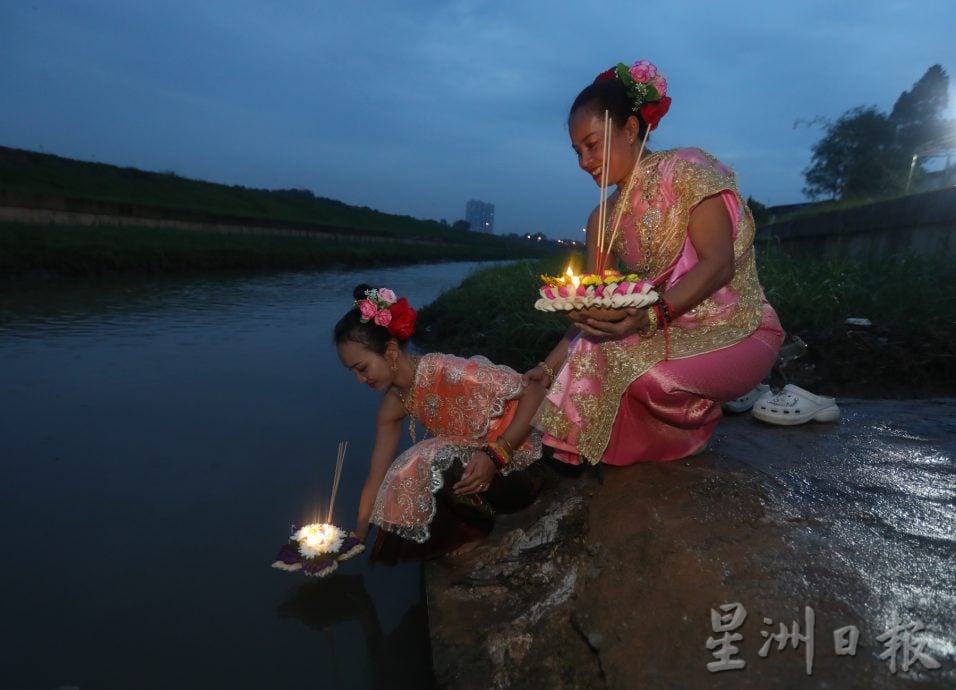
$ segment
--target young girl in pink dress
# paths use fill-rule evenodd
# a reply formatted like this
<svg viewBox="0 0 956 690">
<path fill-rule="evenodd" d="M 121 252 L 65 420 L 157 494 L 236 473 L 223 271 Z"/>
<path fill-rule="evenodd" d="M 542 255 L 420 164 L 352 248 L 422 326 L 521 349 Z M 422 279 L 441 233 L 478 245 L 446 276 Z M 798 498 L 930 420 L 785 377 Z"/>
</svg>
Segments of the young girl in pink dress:
<svg viewBox="0 0 956 690">
<path fill-rule="evenodd" d="M 602 74 L 579 94 L 569 113 L 569 134 L 580 165 L 600 186 L 604 161 L 604 112 L 611 120 L 606 183 L 618 187 L 609 199 L 608 226 L 603 234 L 614 245 L 602 252 L 598 245 L 598 209 L 592 213 L 587 226 L 588 272 L 607 254 L 607 268 L 617 264 L 653 283 L 662 299 L 647 309 L 628 309 L 619 321 L 600 321 L 585 311 L 572 313 L 573 326 L 542 363 L 525 374 L 525 380 L 550 385 L 550 392 L 533 422 L 560 459 L 573 464 L 585 460 L 616 465 L 677 459 L 702 451 L 721 417 L 720 401 L 733 400 L 754 388 L 773 366 L 783 335 L 777 316 L 764 297 L 754 262 L 754 223 L 731 169 L 700 149 L 688 148 L 648 153 L 642 145 L 668 109 L 667 82 L 650 62 L 642 60 L 629 67 L 622 64 Z"/>
<path fill-rule="evenodd" d="M 379 528 L 371 559 L 389 562 L 430 557 L 465 548 L 490 532 L 494 512 L 520 509 L 534 498 L 534 483 L 520 472 L 541 457 L 540 434 L 532 432 L 530 421 L 546 391 L 538 382 L 523 383 L 521 375 L 508 367 L 496 365 L 481 356 L 467 359 L 445 354 L 410 355 L 404 348 L 414 329 L 416 314 L 404 298 L 398 299 L 391 290 L 361 285 L 355 289 L 355 306 L 335 325 L 334 336 L 340 361 L 363 383 L 383 393 L 375 418 L 375 440 L 368 475 L 361 493 L 355 533 L 363 542 L 372 523 Z M 414 445 L 396 457 L 406 419 Z M 423 440 L 416 439 L 414 424 L 417 419 L 427 434 Z"/>
</svg>

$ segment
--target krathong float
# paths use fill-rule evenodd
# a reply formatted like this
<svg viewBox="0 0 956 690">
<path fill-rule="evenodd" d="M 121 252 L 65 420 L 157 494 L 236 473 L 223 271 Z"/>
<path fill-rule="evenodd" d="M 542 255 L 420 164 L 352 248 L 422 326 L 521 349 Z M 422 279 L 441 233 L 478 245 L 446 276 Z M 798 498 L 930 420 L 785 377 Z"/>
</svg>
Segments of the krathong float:
<svg viewBox="0 0 956 690">
<path fill-rule="evenodd" d="M 566 311 L 579 310 L 598 320 L 615 321 L 625 317 L 624 309 L 646 307 L 657 301 L 658 295 L 650 282 L 640 280 L 636 274 L 624 274 L 612 269 L 605 269 L 599 274 L 576 275 L 569 265 L 565 275 L 555 277 L 541 275 L 544 284 L 539 288 L 540 297 L 535 303 L 535 308 L 541 311 Z"/>
<path fill-rule="evenodd" d="M 301 570 L 307 576 L 325 577 L 335 571 L 339 563 L 364 551 L 364 545 L 354 532 L 346 532 L 331 523 L 335 497 L 338 487 L 348 442 L 341 442 L 338 447 L 338 452 L 334 479 L 326 522 L 322 523 L 318 522 L 302 525 L 293 524 L 288 542 L 281 547 L 272 566 L 278 569 L 292 572 Z"/>
</svg>

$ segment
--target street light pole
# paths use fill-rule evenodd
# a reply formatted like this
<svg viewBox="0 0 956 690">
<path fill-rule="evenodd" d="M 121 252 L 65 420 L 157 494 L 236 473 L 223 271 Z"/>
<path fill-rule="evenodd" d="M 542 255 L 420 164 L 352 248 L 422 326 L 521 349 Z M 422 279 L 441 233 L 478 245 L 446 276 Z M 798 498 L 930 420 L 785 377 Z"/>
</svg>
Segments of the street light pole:
<svg viewBox="0 0 956 690">
<path fill-rule="evenodd" d="M 912 158 L 911 164 L 904 193 L 908 194 L 909 192 L 911 182 L 916 163 L 917 162 L 918 154 L 914 154 Z"/>
</svg>

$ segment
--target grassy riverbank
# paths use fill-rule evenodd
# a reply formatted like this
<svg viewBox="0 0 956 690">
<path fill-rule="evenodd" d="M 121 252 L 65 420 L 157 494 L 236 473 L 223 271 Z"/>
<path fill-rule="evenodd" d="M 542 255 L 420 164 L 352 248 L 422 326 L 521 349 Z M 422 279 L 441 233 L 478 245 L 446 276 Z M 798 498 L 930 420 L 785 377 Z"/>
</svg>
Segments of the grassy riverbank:
<svg viewBox="0 0 956 690">
<path fill-rule="evenodd" d="M 111 204 L 255 219 L 368 230 L 381 234 L 412 235 L 441 239 L 450 232 L 449 228 L 436 221 L 385 213 L 370 208 L 353 206 L 314 194 L 307 189 L 257 189 L 184 178 L 173 171 L 153 172 L 107 164 L 76 160 L 53 155 L 0 146 L 0 190 L 15 194 L 26 194 Z"/>
<path fill-rule="evenodd" d="M 557 244 L 452 228 L 446 222 L 386 213 L 318 196 L 306 189 L 256 189 L 183 178 L 173 172 L 153 172 L 79 160 L 0 146 L 0 206 L 5 207 L 7 222 L 0 223 L 0 278 L 17 279 L 30 276 L 81 278 L 117 275 L 146 275 L 219 271 L 294 270 L 346 266 L 390 265 L 457 260 L 492 260 L 547 256 L 563 249 Z"/>
<path fill-rule="evenodd" d="M 824 394 L 870 397 L 913 397 L 956 394 L 956 267 L 947 261 L 906 256 L 856 261 L 794 257 L 768 251 L 760 255 L 759 268 L 762 284 L 790 336 L 798 336 L 808 344 L 807 355 L 775 372 L 775 384 L 789 381 Z M 446 351 L 463 355 L 480 354 L 523 371 L 543 357 L 563 333 L 567 322 L 560 316 L 538 312 L 531 307 L 540 284 L 539 273 L 559 273 L 567 263 L 565 259 L 527 262 L 481 270 L 422 310 L 416 343 L 425 349 Z M 869 318 L 872 327 L 848 327 L 846 318 Z"/>
<path fill-rule="evenodd" d="M 338 266 L 368 266 L 463 260 L 489 260 L 540 256 L 542 248 L 525 241 L 496 238 L 496 242 L 465 244 L 403 241 L 399 238 L 295 236 L 290 235 L 234 233 L 156 228 L 96 226 L 90 227 L 42 226 L 0 222 L 0 275 L 9 280 L 34 277 L 88 278 L 101 276 L 240 271 L 320 269 Z"/>
</svg>

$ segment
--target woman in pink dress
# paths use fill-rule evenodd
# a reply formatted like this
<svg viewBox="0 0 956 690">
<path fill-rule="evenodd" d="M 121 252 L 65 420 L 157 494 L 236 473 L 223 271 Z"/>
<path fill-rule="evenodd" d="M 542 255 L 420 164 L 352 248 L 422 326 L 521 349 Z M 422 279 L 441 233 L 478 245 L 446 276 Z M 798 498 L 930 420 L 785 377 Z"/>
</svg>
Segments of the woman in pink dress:
<svg viewBox="0 0 956 690">
<path fill-rule="evenodd" d="M 784 336 L 780 324 L 759 283 L 754 260 L 754 221 L 738 191 L 732 170 L 702 150 L 687 148 L 649 153 L 644 146 L 647 132 L 655 128 L 669 107 L 666 81 L 652 64 L 643 59 L 628 68 L 624 63 L 598 76 L 574 101 L 569 116 L 569 134 L 581 168 L 600 185 L 604 166 L 604 112 L 611 118 L 606 183 L 617 187 L 609 199 L 605 237 L 613 245 L 599 249 L 598 208 L 591 214 L 587 227 L 588 272 L 593 272 L 606 254 L 608 269 L 617 265 L 653 283 L 662 300 L 648 308 L 625 310 L 622 320 L 602 321 L 585 311 L 572 313 L 573 326 L 544 361 L 524 375 L 551 388 L 533 422 L 560 460 L 576 464 L 585 460 L 616 465 L 679 459 L 702 451 L 721 417 L 720 402 L 732 400 L 753 389 L 771 369 Z"/>
</svg>

